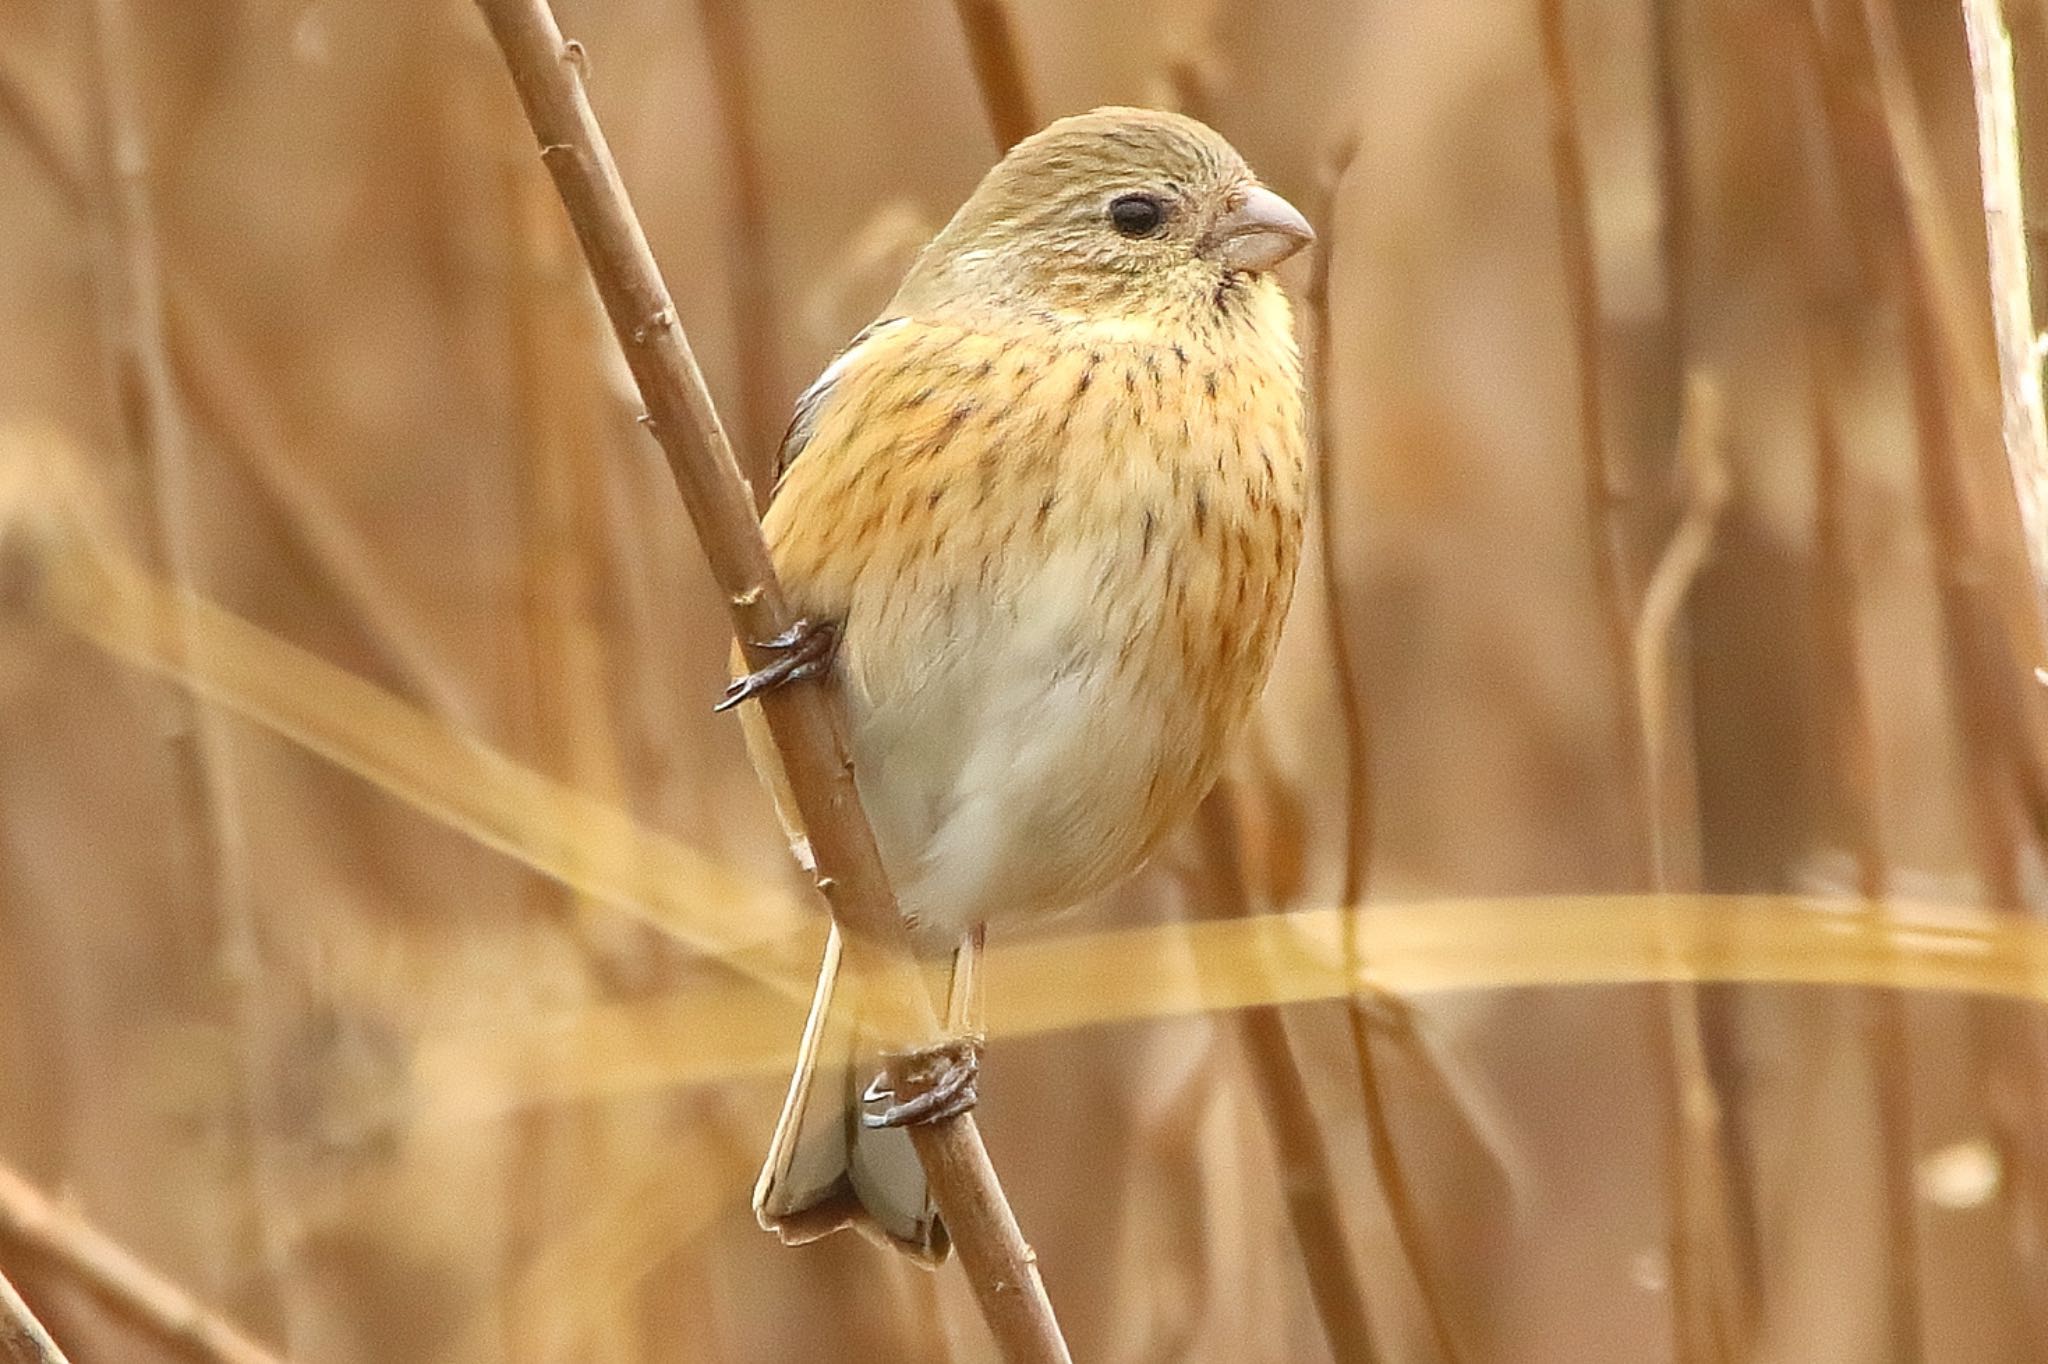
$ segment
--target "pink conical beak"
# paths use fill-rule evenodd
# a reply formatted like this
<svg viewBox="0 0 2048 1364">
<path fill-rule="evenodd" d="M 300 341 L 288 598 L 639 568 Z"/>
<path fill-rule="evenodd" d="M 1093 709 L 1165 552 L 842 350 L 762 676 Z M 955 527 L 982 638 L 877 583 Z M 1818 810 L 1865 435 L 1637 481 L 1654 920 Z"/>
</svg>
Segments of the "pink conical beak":
<svg viewBox="0 0 2048 1364">
<path fill-rule="evenodd" d="M 1244 190 L 1240 201 L 1217 222 L 1216 233 L 1223 262 L 1229 269 L 1256 272 L 1269 271 L 1314 241 L 1316 235 L 1303 215 L 1281 196 L 1262 186 L 1253 185 Z"/>
</svg>

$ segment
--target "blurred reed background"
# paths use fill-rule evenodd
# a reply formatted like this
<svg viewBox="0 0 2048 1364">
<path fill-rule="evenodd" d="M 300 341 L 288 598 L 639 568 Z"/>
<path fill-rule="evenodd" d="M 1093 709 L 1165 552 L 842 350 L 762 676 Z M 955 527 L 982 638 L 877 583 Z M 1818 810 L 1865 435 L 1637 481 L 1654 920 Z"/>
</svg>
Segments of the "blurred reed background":
<svg viewBox="0 0 2048 1364">
<path fill-rule="evenodd" d="M 1256 737 L 1204 816 L 1137 882 L 996 956 L 982 1125 L 1079 1359 L 2027 1361 L 2048 1355 L 2048 1049 L 2037 929 L 2048 778 L 2039 621 L 2001 436 L 1970 68 L 1959 8 L 1932 0 L 1324 0 L 1246 5 L 1019 0 L 1011 8 L 1027 95 L 1043 119 L 1110 101 L 1178 105 L 1213 121 L 1323 232 L 1322 260 L 1292 276 L 1324 393 L 1331 554 L 1305 578 Z M 7 0 L 0 25 L 0 1161 L 64 1203 L 54 1232 L 22 1220 L 34 1195 L 0 1169 L 0 1265 L 78 1361 L 173 1357 L 51 1249 L 87 1221 L 281 1354 L 304 1361 L 990 1358 L 992 1348 L 955 1267 L 928 1277 L 848 1237 L 785 1251 L 746 1208 L 822 929 L 717 696 L 729 629 L 482 23 L 462 0 Z M 997 154 L 956 9 L 935 0 L 561 0 L 602 120 L 746 463 L 765 469 L 789 406 Z M 1240 933 L 1221 956 L 1162 946 L 1133 972 L 1097 932 L 1363 900 L 1340 948 L 1384 983 L 1444 981 L 1374 954 L 1374 922 L 1443 933 L 1408 956 L 1472 989 L 1335 998 L 1284 935 Z M 1883 980 L 1955 922 L 1961 985 L 2005 971 L 2004 996 L 1789 982 Z M 1786 968 L 1752 969 L 1721 907 L 1824 919 Z M 2048 113 L 2048 15 L 2014 0 L 2022 134 Z M 1633 953 L 1653 974 L 1767 976 L 1779 984 L 1553 986 Z M 1873 900 L 1996 911 L 1886 936 Z"/>
</svg>

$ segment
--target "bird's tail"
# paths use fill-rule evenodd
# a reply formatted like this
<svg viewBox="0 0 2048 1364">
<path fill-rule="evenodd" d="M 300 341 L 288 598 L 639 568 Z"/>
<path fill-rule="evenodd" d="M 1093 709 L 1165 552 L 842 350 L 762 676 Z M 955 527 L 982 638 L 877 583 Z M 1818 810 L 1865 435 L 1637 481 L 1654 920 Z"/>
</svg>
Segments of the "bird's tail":
<svg viewBox="0 0 2048 1364">
<path fill-rule="evenodd" d="M 859 972 L 840 976 L 841 938 L 836 925 L 830 935 L 792 1080 L 752 1201 L 759 1222 L 789 1244 L 802 1244 L 849 1226 L 932 1267 L 944 1261 L 951 1243 L 932 1203 L 925 1175 L 907 1132 L 900 1128 L 871 1129 L 862 1124 L 862 1091 L 884 1066 L 880 1049 L 861 1025 Z"/>
</svg>

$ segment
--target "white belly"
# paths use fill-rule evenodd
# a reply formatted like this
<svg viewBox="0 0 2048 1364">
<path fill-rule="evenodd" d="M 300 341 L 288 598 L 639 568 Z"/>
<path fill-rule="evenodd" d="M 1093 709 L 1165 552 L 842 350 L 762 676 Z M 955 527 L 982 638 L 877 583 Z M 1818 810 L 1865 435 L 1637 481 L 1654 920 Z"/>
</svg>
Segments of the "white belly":
<svg viewBox="0 0 2048 1364">
<path fill-rule="evenodd" d="M 916 638 L 921 663 L 907 679 L 891 666 L 880 690 L 863 683 L 860 604 L 848 621 L 844 664 L 858 784 L 903 908 L 930 944 L 949 943 L 974 922 L 1064 908 L 1129 872 L 1145 853 L 1146 832 L 1137 816 L 1174 726 L 1150 688 L 1142 692 L 1117 657 L 1133 631 L 1157 630 L 1160 605 L 1127 599 L 1103 608 L 1106 546 L 1067 546 L 1024 574 L 1012 563 L 996 590 L 925 621 L 893 622 L 892 639 Z M 874 607 L 900 610 L 901 595 Z"/>
</svg>

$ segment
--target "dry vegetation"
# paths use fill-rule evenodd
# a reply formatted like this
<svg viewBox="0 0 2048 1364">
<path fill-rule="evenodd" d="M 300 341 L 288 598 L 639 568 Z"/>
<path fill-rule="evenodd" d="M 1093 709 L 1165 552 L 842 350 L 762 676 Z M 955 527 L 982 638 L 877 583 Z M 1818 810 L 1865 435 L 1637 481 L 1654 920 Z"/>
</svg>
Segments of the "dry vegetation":
<svg viewBox="0 0 2048 1364">
<path fill-rule="evenodd" d="M 1324 251 L 1294 276 L 1319 394 L 1328 559 L 1308 573 L 1254 743 L 1173 853 L 1106 902 L 992 946 L 982 1127 L 1078 1359 L 2033 1361 L 2048 1348 L 2048 929 L 2037 922 L 2048 795 L 2041 616 L 2012 469 L 2041 453 L 2019 250 L 2036 235 L 1980 188 L 1977 107 L 1961 0 L 1483 0 L 1259 5 L 560 1 L 597 108 L 746 470 L 761 471 L 792 396 L 872 310 L 1018 123 L 1113 101 L 1180 105 L 1215 122 L 1322 230 Z M 495 52 L 470 1 L 20 0 L 0 8 L 0 1143 L 0 1358 L 38 1358 L 10 1303 L 26 1302 L 75 1360 L 988 1359 L 994 1348 L 958 1268 L 927 1276 L 846 1236 L 791 1252 L 755 1228 L 745 1200 L 794 1044 L 823 927 L 716 698 L 730 625 Z M 2048 115 L 2048 8 L 2013 0 L 2023 181 L 2047 205 L 2025 135 Z"/>
</svg>

